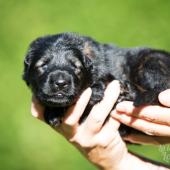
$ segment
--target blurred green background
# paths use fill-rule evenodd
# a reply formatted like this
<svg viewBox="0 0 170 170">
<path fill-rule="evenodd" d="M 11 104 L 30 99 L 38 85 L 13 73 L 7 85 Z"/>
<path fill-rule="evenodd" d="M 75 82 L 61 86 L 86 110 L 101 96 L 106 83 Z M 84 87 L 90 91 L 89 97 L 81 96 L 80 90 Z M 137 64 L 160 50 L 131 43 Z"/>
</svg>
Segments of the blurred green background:
<svg viewBox="0 0 170 170">
<path fill-rule="evenodd" d="M 0 169 L 5 170 L 71 170 L 91 170 L 96 169 L 84 159 L 79 152 L 66 142 L 61 136 L 57 134 L 44 124 L 32 117 L 30 113 L 30 108 L 31 94 L 21 78 L 23 67 L 23 60 L 29 43 L 38 36 L 49 34 L 53 34 L 68 31 L 78 32 L 82 34 L 91 36 L 101 42 L 112 42 L 122 47 L 141 46 L 147 46 L 170 50 L 170 35 L 169 31 L 170 25 L 170 1 L 166 0 L 125 0 L 86 0 L 82 1 L 78 0 L 29 0 L 25 1 L 21 0 L 0 0 L 0 96 Z M 155 160 L 161 161 L 170 165 L 170 151 L 165 153 L 159 147 L 137 146 L 130 146 L 130 149 Z"/>
</svg>

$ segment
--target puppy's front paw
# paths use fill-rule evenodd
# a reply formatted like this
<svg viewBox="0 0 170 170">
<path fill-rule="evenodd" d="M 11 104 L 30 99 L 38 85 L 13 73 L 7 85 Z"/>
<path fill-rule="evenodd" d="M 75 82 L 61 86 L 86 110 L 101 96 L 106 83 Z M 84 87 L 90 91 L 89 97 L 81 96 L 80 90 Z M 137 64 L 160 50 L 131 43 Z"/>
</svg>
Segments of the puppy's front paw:
<svg viewBox="0 0 170 170">
<path fill-rule="evenodd" d="M 92 88 L 92 95 L 89 103 L 91 104 L 89 105 L 94 105 L 99 102 L 103 99 L 105 87 L 106 87 L 104 83 L 102 82 L 98 84 L 94 84 L 91 88 Z"/>
<path fill-rule="evenodd" d="M 92 89 L 92 96 L 91 96 L 89 104 L 92 105 L 94 105 L 102 100 L 104 95 L 104 91 L 102 91 L 98 89 Z"/>
<path fill-rule="evenodd" d="M 123 137 L 127 136 L 131 134 L 131 129 L 133 129 L 123 124 L 121 124 L 118 130 L 120 134 L 121 137 Z"/>
<path fill-rule="evenodd" d="M 62 122 L 62 118 L 64 115 L 64 109 L 62 108 L 54 108 L 46 107 L 45 110 L 44 114 L 44 118 L 46 122 L 47 123 L 51 126 L 55 128 L 59 126 Z"/>
<path fill-rule="evenodd" d="M 49 124 L 54 128 L 58 127 L 62 122 L 61 118 L 59 118 L 55 117 L 55 118 L 49 120 Z"/>
</svg>

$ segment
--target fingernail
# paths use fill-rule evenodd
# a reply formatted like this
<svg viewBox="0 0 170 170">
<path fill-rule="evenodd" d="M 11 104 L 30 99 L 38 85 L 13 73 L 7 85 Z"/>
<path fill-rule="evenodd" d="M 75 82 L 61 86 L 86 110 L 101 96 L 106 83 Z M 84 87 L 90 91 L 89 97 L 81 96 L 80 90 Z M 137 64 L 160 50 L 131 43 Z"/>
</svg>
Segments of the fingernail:
<svg viewBox="0 0 170 170">
<path fill-rule="evenodd" d="M 118 97 L 120 90 L 120 84 L 118 80 L 115 80 L 113 81 L 108 85 L 107 90 L 109 94 L 113 93 L 115 97 L 115 95 Z M 113 97 L 113 96 L 112 95 L 112 97 Z"/>
<path fill-rule="evenodd" d="M 88 88 L 87 89 L 88 93 L 92 94 L 90 93 L 92 93 L 92 89 L 90 87 Z"/>
<path fill-rule="evenodd" d="M 120 84 L 118 80 L 114 80 L 109 84 L 114 85 L 120 86 Z"/>
<path fill-rule="evenodd" d="M 160 93 L 158 97 L 160 102 L 161 102 L 161 104 L 168 106 L 170 106 L 170 89 L 166 90 Z"/>
<path fill-rule="evenodd" d="M 114 80 L 112 81 L 108 84 L 107 88 L 110 87 L 108 88 L 112 88 L 112 86 L 119 86 L 119 81 L 118 80 Z"/>
<path fill-rule="evenodd" d="M 91 95 L 92 91 L 92 89 L 90 87 L 88 88 L 84 91 L 85 94 L 90 95 Z"/>
</svg>

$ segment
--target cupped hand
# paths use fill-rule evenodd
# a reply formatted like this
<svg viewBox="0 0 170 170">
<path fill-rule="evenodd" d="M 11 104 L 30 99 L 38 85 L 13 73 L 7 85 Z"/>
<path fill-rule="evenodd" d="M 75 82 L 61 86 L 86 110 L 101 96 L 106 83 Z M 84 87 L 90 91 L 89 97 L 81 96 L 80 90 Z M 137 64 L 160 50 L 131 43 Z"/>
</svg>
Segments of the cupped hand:
<svg viewBox="0 0 170 170">
<path fill-rule="evenodd" d="M 90 88 L 86 89 L 80 97 L 76 104 L 68 109 L 68 110 L 61 125 L 57 128 L 55 130 L 62 134 L 66 139 L 80 150 L 84 154 L 86 158 L 97 166 L 101 168 L 107 169 L 111 169 L 121 167 L 123 161 L 127 154 L 127 149 L 125 144 L 121 138 L 119 134 L 118 130 L 120 123 L 114 119 L 108 116 L 110 113 L 119 95 L 120 90 L 118 81 L 114 81 L 110 83 L 105 91 L 104 97 L 102 101 L 94 106 L 90 112 L 87 118 L 80 124 L 79 123 L 80 118 L 82 115 L 89 101 L 92 92 Z M 34 117 L 36 117 L 41 120 L 44 120 L 43 115 L 44 109 L 38 101 L 33 96 L 31 111 Z"/>
</svg>

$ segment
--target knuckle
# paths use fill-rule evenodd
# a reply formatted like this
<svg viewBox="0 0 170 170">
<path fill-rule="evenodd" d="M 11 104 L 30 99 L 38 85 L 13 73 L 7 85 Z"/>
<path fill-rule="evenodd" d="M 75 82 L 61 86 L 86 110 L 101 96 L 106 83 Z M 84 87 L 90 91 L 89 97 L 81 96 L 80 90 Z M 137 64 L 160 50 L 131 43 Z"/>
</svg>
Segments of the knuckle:
<svg viewBox="0 0 170 170">
<path fill-rule="evenodd" d="M 100 136 L 96 136 L 96 138 L 94 140 L 95 147 L 96 146 L 100 148 L 106 148 L 112 145 L 110 144 L 115 140 L 114 137 L 106 137 L 106 138 L 102 135 L 103 136 L 98 135 Z"/>
<path fill-rule="evenodd" d="M 98 145 L 103 148 L 106 148 L 108 145 L 108 141 L 103 140 L 101 141 L 100 141 Z"/>
<path fill-rule="evenodd" d="M 70 142 L 81 147 L 82 148 L 90 148 L 94 146 L 94 143 L 92 138 L 91 137 L 87 137 L 80 135 L 76 135 L 70 139 L 69 140 Z"/>
<path fill-rule="evenodd" d="M 72 127 L 76 125 L 76 122 L 68 119 L 67 119 L 63 121 L 64 124 L 69 127 Z"/>
<path fill-rule="evenodd" d="M 94 116 L 92 117 L 92 121 L 95 125 L 96 126 L 102 126 L 103 122 L 103 121 L 100 117 Z"/>
<path fill-rule="evenodd" d="M 154 117 L 143 116 L 142 118 L 145 120 L 152 122 L 154 122 L 158 120 Z"/>
<path fill-rule="evenodd" d="M 96 133 L 97 133 L 101 130 L 102 124 L 103 123 L 98 123 L 100 122 L 96 123 L 92 123 L 94 124 L 92 126 L 91 124 L 90 131 L 95 134 Z"/>
<path fill-rule="evenodd" d="M 92 147 L 91 143 L 86 141 L 87 142 L 84 141 L 82 141 L 78 144 L 82 146 L 80 147 L 87 148 L 91 148 Z"/>
<path fill-rule="evenodd" d="M 92 147 L 92 146 L 91 142 L 87 141 L 88 140 L 83 140 L 79 138 L 78 139 L 76 138 L 72 138 L 74 139 L 70 139 L 70 142 L 80 146 L 82 148 L 88 148 Z"/>
</svg>

